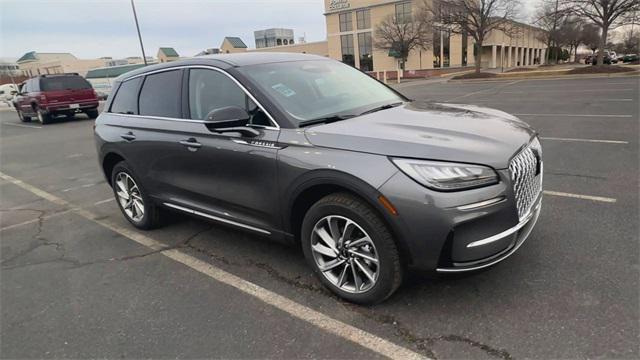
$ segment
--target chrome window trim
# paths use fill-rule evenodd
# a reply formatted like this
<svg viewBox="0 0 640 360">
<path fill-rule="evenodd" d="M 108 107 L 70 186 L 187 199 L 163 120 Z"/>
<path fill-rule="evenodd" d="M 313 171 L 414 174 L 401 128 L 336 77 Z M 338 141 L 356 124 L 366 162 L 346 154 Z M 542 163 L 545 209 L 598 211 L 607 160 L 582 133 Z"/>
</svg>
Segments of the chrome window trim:
<svg viewBox="0 0 640 360">
<path fill-rule="evenodd" d="M 193 68 L 207 69 L 217 71 L 225 75 L 233 81 L 236 85 L 240 87 L 251 100 L 267 115 L 269 119 L 275 126 L 267 126 L 255 125 L 255 127 L 274 130 L 280 130 L 280 126 L 276 120 L 273 117 L 264 107 L 240 82 L 227 72 L 214 66 L 206 65 L 182 65 L 184 66 L 179 66 L 155 70 L 139 74 L 123 79 L 121 83 L 140 77 L 168 71 L 173 71 L 181 69 L 195 69 Z M 177 118 L 153 116 L 138 115 L 132 114 L 123 114 L 115 113 L 108 111 L 109 114 L 121 115 L 144 118 L 149 118 L 162 120 L 194 122 L 199 123 L 207 123 L 207 121 L 202 120 Z"/>
<path fill-rule="evenodd" d="M 166 202 L 162 203 L 168 207 L 182 211 L 187 213 L 196 215 L 214 220 L 220 222 L 251 230 L 268 235 L 272 233 L 263 229 L 248 225 L 235 221 L 226 219 L 205 213 L 185 207 Z"/>
</svg>

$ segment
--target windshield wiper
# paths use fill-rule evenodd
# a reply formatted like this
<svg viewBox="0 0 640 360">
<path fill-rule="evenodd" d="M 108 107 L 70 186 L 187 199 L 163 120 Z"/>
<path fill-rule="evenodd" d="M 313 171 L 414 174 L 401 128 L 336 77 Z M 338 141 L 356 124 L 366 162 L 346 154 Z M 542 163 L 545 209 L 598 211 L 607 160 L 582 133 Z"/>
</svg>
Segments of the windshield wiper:
<svg viewBox="0 0 640 360">
<path fill-rule="evenodd" d="M 338 115 L 333 115 L 326 117 L 319 118 L 302 121 L 298 124 L 299 127 L 303 127 L 317 124 L 324 123 L 326 124 L 339 121 L 344 120 L 355 117 L 355 115 L 347 114 L 336 114 Z"/>
<path fill-rule="evenodd" d="M 387 104 L 370 109 L 360 114 L 359 115 L 359 116 L 368 114 L 383 110 L 389 109 L 403 104 L 403 102 L 397 102 L 395 103 Z"/>
</svg>

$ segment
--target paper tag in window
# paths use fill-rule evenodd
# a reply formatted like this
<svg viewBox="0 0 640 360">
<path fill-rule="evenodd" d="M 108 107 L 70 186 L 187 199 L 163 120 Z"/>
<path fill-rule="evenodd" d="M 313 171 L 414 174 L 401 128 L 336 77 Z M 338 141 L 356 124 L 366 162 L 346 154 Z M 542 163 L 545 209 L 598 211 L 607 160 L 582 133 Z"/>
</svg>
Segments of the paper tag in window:
<svg viewBox="0 0 640 360">
<path fill-rule="evenodd" d="M 272 86 L 272 88 L 282 94 L 283 96 L 288 97 L 292 96 L 296 94 L 295 91 L 294 91 L 285 85 L 281 83 L 279 83 L 277 84 Z"/>
</svg>

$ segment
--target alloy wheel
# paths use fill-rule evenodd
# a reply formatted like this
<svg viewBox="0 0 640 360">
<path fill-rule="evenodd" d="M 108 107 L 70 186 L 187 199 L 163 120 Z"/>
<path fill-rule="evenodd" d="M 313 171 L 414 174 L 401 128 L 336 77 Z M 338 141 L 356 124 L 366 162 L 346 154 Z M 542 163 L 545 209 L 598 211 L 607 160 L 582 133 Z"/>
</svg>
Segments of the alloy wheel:
<svg viewBox="0 0 640 360">
<path fill-rule="evenodd" d="M 138 222 L 142 220 L 144 216 L 144 203 L 138 186 L 130 175 L 124 172 L 119 172 L 116 177 L 116 192 L 118 200 L 126 216 L 133 221 Z"/>
<path fill-rule="evenodd" d="M 362 293 L 371 289 L 378 279 L 380 267 L 378 253 L 372 240 L 363 228 L 352 220 L 342 216 L 331 215 L 322 218 L 314 226 L 311 236 L 311 248 L 314 260 L 323 276 L 335 286 L 348 293 Z"/>
</svg>

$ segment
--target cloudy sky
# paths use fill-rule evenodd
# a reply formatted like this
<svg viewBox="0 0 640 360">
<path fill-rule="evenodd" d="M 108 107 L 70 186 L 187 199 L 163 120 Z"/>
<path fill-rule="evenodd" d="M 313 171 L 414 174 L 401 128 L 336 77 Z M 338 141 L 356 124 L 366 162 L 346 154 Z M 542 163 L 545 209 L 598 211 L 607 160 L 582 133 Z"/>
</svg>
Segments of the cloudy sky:
<svg viewBox="0 0 640 360">
<path fill-rule="evenodd" d="M 174 47 L 181 56 L 191 56 L 206 48 L 219 47 L 224 36 L 240 36 L 249 47 L 253 47 L 253 30 L 274 27 L 293 28 L 297 38 L 306 34 L 307 41 L 317 41 L 326 39 L 325 23 L 323 13 L 323 0 L 135 0 L 136 8 L 147 55 L 156 56 L 158 46 Z M 129 0 L 0 0 L 0 36 L 1 58 L 17 58 L 29 51 L 50 52 L 70 52 L 80 58 L 115 57 L 138 56 L 140 51 Z M 524 13 L 530 13 L 536 0 L 524 0 Z"/>
</svg>

